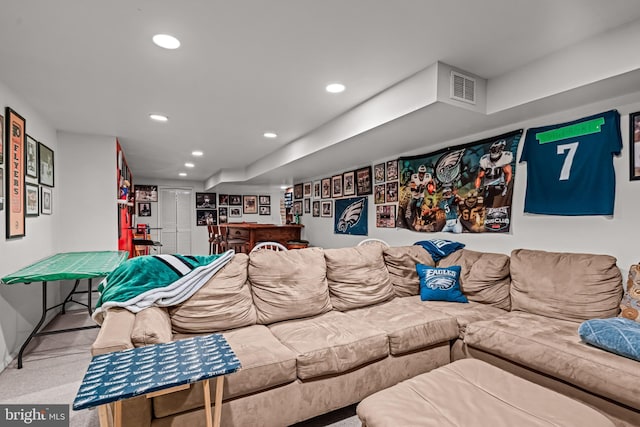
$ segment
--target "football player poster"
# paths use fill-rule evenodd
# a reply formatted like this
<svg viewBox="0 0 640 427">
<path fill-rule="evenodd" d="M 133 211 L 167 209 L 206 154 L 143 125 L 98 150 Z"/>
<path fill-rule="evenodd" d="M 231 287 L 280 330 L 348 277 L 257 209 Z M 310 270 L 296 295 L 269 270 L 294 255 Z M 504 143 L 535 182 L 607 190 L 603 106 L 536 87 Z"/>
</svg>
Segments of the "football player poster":
<svg viewBox="0 0 640 427">
<path fill-rule="evenodd" d="M 524 130 L 520 130 L 466 144 L 447 148 L 431 153 L 399 159 L 399 203 L 397 221 L 397 226 L 415 231 L 425 232 L 479 233 L 483 232 L 502 233 L 510 232 L 512 192 L 516 169 L 516 151 Z"/>
</svg>

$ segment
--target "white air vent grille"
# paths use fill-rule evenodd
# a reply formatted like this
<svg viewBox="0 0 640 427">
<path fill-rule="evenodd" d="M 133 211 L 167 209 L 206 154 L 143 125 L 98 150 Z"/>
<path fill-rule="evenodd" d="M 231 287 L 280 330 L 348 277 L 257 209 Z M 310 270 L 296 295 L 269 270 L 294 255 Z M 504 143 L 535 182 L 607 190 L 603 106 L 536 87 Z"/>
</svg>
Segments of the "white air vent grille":
<svg viewBox="0 0 640 427">
<path fill-rule="evenodd" d="M 476 80 L 473 78 L 451 70 L 451 93 L 450 97 L 453 99 L 464 102 L 474 104 L 476 103 L 475 96 L 475 90 Z"/>
</svg>

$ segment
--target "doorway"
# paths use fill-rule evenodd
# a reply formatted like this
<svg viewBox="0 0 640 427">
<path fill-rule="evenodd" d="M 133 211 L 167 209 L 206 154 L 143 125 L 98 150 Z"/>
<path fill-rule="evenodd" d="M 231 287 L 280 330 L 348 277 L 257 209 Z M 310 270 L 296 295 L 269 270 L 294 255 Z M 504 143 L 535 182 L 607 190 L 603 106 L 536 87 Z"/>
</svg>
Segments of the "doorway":
<svg viewBox="0 0 640 427">
<path fill-rule="evenodd" d="M 192 188 L 159 188 L 159 223 L 162 245 L 162 253 L 169 254 L 192 254 L 192 226 L 191 222 Z"/>
</svg>

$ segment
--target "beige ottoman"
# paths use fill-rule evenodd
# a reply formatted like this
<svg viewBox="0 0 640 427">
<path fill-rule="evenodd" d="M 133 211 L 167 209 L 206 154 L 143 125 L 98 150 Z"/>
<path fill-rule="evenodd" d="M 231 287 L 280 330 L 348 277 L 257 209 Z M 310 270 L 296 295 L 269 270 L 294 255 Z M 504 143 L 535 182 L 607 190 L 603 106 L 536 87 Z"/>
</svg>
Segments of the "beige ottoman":
<svg viewBox="0 0 640 427">
<path fill-rule="evenodd" d="M 452 427 L 457 426 L 476 427 L 614 427 L 613 423 L 603 415 L 593 409 L 567 397 L 515 376 L 486 363 L 475 359 L 463 359 L 408 380 L 365 398 L 357 407 L 357 414 L 365 427 L 402 427 L 415 426 Z"/>
</svg>

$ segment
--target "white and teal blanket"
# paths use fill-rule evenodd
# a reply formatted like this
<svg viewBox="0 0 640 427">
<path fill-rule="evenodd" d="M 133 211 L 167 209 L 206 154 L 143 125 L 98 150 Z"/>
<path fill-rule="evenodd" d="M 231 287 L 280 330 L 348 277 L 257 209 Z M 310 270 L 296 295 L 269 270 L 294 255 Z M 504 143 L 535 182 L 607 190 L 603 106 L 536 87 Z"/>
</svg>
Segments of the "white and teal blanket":
<svg viewBox="0 0 640 427">
<path fill-rule="evenodd" d="M 134 257 L 124 262 L 109 274 L 100 284 L 98 288 L 100 296 L 93 314 L 93 318 L 98 324 L 102 324 L 106 309 L 114 307 L 121 307 L 135 313 L 152 306 L 169 306 L 179 304 L 190 297 L 234 257 L 234 251 L 230 250 L 220 255 L 201 256 L 183 255 L 154 255 Z"/>
</svg>

